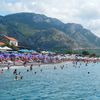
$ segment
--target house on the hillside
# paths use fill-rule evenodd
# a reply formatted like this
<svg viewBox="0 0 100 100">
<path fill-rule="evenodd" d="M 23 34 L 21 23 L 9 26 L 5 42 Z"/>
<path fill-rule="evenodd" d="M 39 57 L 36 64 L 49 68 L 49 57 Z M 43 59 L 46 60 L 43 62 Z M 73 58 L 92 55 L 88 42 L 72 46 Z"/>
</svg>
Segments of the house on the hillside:
<svg viewBox="0 0 100 100">
<path fill-rule="evenodd" d="M 1 42 L 0 43 L 0 47 L 5 45 L 5 43 Z"/>
<path fill-rule="evenodd" d="M 8 43 L 10 44 L 8 45 L 11 45 L 18 46 L 18 42 L 15 38 L 6 36 L 4 36 L 3 41 L 3 42 Z"/>
</svg>

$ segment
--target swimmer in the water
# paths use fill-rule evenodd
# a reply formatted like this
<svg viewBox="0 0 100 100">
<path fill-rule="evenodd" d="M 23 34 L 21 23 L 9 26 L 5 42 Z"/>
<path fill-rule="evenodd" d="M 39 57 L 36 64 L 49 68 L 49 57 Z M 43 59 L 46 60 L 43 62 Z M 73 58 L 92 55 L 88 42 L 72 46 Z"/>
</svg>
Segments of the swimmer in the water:
<svg viewBox="0 0 100 100">
<path fill-rule="evenodd" d="M 10 66 L 7 66 L 8 71 L 10 68 Z"/>
<path fill-rule="evenodd" d="M 87 73 L 90 74 L 90 72 Z"/>
<path fill-rule="evenodd" d="M 17 74 L 15 77 L 16 81 L 18 78 Z"/>
<path fill-rule="evenodd" d="M 54 65 L 54 70 L 57 69 Z"/>
<path fill-rule="evenodd" d="M 40 63 L 39 66 L 40 68 Z"/>
<path fill-rule="evenodd" d="M 23 79 L 23 76 L 21 76 L 20 79 Z"/>
<path fill-rule="evenodd" d="M 28 72 L 29 72 L 28 68 L 27 71 Z"/>
<path fill-rule="evenodd" d="M 22 72 L 17 73 L 20 75 L 21 73 Z"/>
<path fill-rule="evenodd" d="M 59 67 L 62 69 L 65 67 L 63 66 Z"/>
<path fill-rule="evenodd" d="M 17 70 L 16 68 L 13 72 L 13 74 L 17 74 Z"/>
<path fill-rule="evenodd" d="M 42 69 L 39 70 L 42 72 Z"/>
<path fill-rule="evenodd" d="M 17 75 L 16 73 L 15 80 L 18 80 L 23 79 L 23 76 Z"/>
<path fill-rule="evenodd" d="M 3 68 L 0 72 L 1 73 L 3 73 Z"/>
</svg>

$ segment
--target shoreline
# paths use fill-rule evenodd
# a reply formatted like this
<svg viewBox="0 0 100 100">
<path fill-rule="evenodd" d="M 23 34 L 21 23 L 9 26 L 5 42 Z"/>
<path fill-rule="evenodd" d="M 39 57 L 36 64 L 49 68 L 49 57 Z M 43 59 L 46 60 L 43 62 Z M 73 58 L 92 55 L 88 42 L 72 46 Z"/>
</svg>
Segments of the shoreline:
<svg viewBox="0 0 100 100">
<path fill-rule="evenodd" d="M 26 68 L 32 65 L 34 66 L 32 67 L 37 66 L 46 65 L 50 65 L 60 64 L 69 63 L 78 62 L 91 63 L 95 63 L 100 62 L 100 59 L 76 59 L 78 60 L 74 59 L 66 59 L 68 60 L 58 61 L 60 62 L 48 63 L 39 63 L 35 62 L 27 63 L 24 67 L 23 63 L 19 63 L 17 62 L 16 64 L 12 64 L 8 65 L 6 62 L 6 64 L 0 64 L 0 69 L 7 69 L 8 66 L 11 68 Z"/>
</svg>

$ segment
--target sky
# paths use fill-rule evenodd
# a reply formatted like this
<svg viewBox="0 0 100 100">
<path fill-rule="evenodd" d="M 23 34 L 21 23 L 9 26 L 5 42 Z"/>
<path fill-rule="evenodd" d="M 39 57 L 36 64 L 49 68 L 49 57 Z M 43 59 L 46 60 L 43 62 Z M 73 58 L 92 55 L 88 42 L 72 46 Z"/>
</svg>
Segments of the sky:
<svg viewBox="0 0 100 100">
<path fill-rule="evenodd" d="M 100 5 L 99 7 L 100 3 L 100 0 L 1 0 L 0 3 L 0 15 L 5 15 L 14 13 L 23 12 L 30 12 L 42 14 L 47 15 L 45 16 L 56 18 L 60 20 L 65 23 L 77 23 L 83 25 L 83 27 L 84 27 L 90 30 L 95 34 L 100 37 Z"/>
</svg>

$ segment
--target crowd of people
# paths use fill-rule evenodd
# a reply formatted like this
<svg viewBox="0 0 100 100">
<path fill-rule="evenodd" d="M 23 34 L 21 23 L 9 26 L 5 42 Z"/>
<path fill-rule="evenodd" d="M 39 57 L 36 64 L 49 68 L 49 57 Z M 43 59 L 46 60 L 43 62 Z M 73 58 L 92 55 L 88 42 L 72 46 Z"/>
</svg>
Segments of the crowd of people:
<svg viewBox="0 0 100 100">
<path fill-rule="evenodd" d="M 39 53 L 35 54 L 29 53 L 1 53 L 0 56 L 0 64 L 4 64 L 2 65 L 7 64 L 11 64 L 15 65 L 19 64 L 23 64 L 24 66 L 28 63 L 36 63 L 34 62 L 39 63 L 52 63 L 59 62 L 61 59 L 58 58 L 58 55 L 44 54 Z"/>
<path fill-rule="evenodd" d="M 2 67 L 4 65 L 5 65 L 4 67 L 7 67 L 7 71 L 8 69 L 9 71 L 11 66 L 15 66 L 19 64 L 20 62 L 20 65 L 26 67 L 27 67 L 28 65 L 29 69 L 27 69 L 27 72 L 34 70 L 33 69 L 34 64 L 37 64 L 40 68 L 41 64 L 53 64 L 62 62 L 71 61 L 73 64 L 73 66 L 76 66 L 78 62 L 84 62 L 86 67 L 90 61 L 91 62 L 95 63 L 100 61 L 100 58 L 93 58 L 95 57 L 90 58 L 87 56 L 84 57 L 76 55 L 60 54 L 45 54 L 39 53 L 35 54 L 29 53 L 0 53 L 0 66 Z M 22 76 L 20 71 L 19 73 L 17 69 L 14 69 L 13 74 L 14 76 L 15 74 L 15 78 L 14 79 L 16 80 L 23 79 L 23 76 Z M 3 68 L 1 68 L 0 73 L 1 75 L 4 71 Z M 66 66 L 64 65 L 60 66 L 60 68 L 62 69 Z M 54 66 L 54 70 L 58 69 L 56 68 L 58 67 Z M 34 72 L 35 75 L 38 72 Z M 39 70 L 42 72 L 42 69 Z M 81 63 L 80 64 L 81 66 Z M 88 73 L 89 75 L 89 72 Z"/>
<path fill-rule="evenodd" d="M 76 55 L 61 54 L 46 54 L 38 53 L 34 54 L 30 53 L 0 53 L 0 65 L 2 65 L 2 66 L 6 64 L 9 66 L 9 65 L 13 66 L 16 65 L 20 65 L 20 64 L 25 66 L 27 64 L 34 63 L 32 64 L 37 63 L 42 63 L 40 64 L 50 63 L 58 63 L 64 61 L 75 61 L 73 60 L 82 61 L 97 61 L 95 62 L 100 61 L 100 58 L 93 58 L 95 57 L 90 58 L 85 56 L 85 57 L 80 56 Z"/>
</svg>

